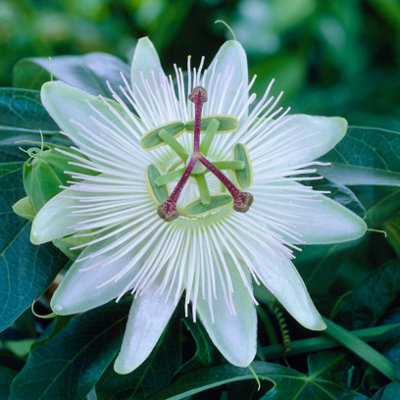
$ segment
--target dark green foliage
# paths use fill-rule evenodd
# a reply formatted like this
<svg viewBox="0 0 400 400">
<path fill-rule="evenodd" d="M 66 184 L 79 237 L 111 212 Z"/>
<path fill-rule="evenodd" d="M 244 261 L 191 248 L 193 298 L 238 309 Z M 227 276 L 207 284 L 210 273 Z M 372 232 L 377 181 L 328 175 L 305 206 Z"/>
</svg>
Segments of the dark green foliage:
<svg viewBox="0 0 400 400">
<path fill-rule="evenodd" d="M 96 386 L 96 392 L 99 400 L 111 400 L 150 399 L 153 394 L 169 385 L 175 373 L 181 365 L 180 334 L 180 327 L 179 318 L 175 317 L 171 321 L 158 343 L 144 364 L 132 373 L 127 375 L 119 375 L 114 372 L 112 364 L 109 366 Z"/>
<path fill-rule="evenodd" d="M 332 163 L 332 167 L 320 167 L 319 172 L 330 179 L 340 184 L 347 185 L 373 185 L 400 186 L 400 158 L 399 154 L 400 142 L 400 133 L 381 129 L 356 127 L 350 127 L 344 139 L 330 152 L 321 158 Z"/>
<path fill-rule="evenodd" d="M 18 140 L 33 140 L 40 141 L 40 130 L 44 136 L 58 134 L 59 129 L 42 105 L 40 99 L 40 92 L 35 90 L 3 88 L 0 91 L 0 143 L 3 145 L 9 145 L 13 144 Z"/>
<path fill-rule="evenodd" d="M 39 247 L 31 244 L 29 240 L 30 228 L 30 223 L 14 214 L 11 207 L 17 201 L 25 195 L 23 188 L 21 170 L 16 170 L 0 177 L 0 225 L 2 229 L 0 240 L 0 285 L 0 331 L 6 328 L 27 308 L 37 299 L 50 284 L 65 263 L 65 258 L 50 244 Z"/>
<path fill-rule="evenodd" d="M 327 379 L 335 375 L 334 369 L 345 359 L 341 353 L 335 353 L 327 357 L 325 355 L 317 359 L 309 358 L 309 374 L 305 375 L 295 370 L 280 365 L 263 362 L 253 362 L 252 366 L 259 379 L 271 381 L 275 386 L 262 397 L 263 400 L 283 400 L 294 399 L 305 400 L 309 399 L 330 400 L 364 400 L 368 399 L 361 394 L 352 391 Z M 248 369 L 235 367 L 230 365 L 223 365 L 207 369 L 200 369 L 189 373 L 181 377 L 165 390 L 152 398 L 152 400 L 179 400 L 211 388 L 233 382 L 255 379 Z"/>
<path fill-rule="evenodd" d="M 71 320 L 65 328 L 59 332 L 46 343 L 34 349 L 30 355 L 25 366 L 14 381 L 11 388 L 10 400 L 18 400 L 26 398 L 56 400 L 54 399 L 73 400 L 84 398 L 103 373 L 114 357 L 119 348 L 126 322 L 129 305 L 129 301 L 118 305 L 112 304 L 86 313 Z"/>
<path fill-rule="evenodd" d="M 333 341 L 329 342 L 330 351 L 322 351 L 321 339 L 327 340 L 323 333 L 307 331 L 282 312 L 295 351 L 285 354 L 279 345 L 272 360 L 261 352 L 282 339 L 276 318 L 265 305 L 263 326 L 259 327 L 259 352 L 253 367 L 262 384 L 260 392 L 250 370 L 227 365 L 208 337 L 202 325 L 183 318 L 181 305 L 148 359 L 133 373 L 122 376 L 113 371 L 113 361 L 119 349 L 131 300 L 125 299 L 119 304 L 112 303 L 78 316 L 58 317 L 52 322 L 35 318 L 26 309 L 40 297 L 35 309 L 44 314 L 50 312 L 48 303 L 51 293 L 41 296 L 67 261 L 51 244 L 33 246 L 29 240 L 30 223 L 12 212 L 11 206 L 26 195 L 22 180 L 22 167 L 28 156 L 18 149 L 17 140 L 33 140 L 39 143 L 30 146 L 40 147 L 40 131 L 49 143 L 69 145 L 40 102 L 41 84 L 52 79 L 60 80 L 94 94 L 111 96 L 106 81 L 117 91 L 122 83 L 120 72 L 130 81 L 128 61 L 138 37 L 148 34 L 161 55 L 163 65 L 172 73 L 172 61 L 184 66 L 188 52 L 193 55 L 193 65 L 197 66 L 201 55 L 206 55 L 206 64 L 229 34 L 221 24 L 213 25 L 217 18 L 229 21 L 248 53 L 250 74 L 259 74 L 253 90 L 260 96 L 272 78 L 277 80 L 273 92 L 286 91 L 281 104 L 293 106 L 294 112 L 345 116 L 351 125 L 345 138 L 321 160 L 331 162 L 332 166 L 318 168 L 325 180 L 308 182 L 317 189 L 331 191 L 330 196 L 365 219 L 369 227 L 388 231 L 388 240 L 381 233 L 368 233 L 358 241 L 322 246 L 303 246 L 295 262 L 319 310 L 347 329 L 373 329 L 400 322 L 400 213 L 400 79 L 398 71 L 400 5 L 397 1 L 237 0 L 226 2 L 215 0 L 90 1 L 66 0 L 47 2 L 36 0 L 4 0 L 0 12 L 0 80 L 4 85 L 17 87 L 0 89 L 0 332 L 0 400 L 69 400 L 93 399 L 104 400 L 168 399 L 217 400 L 326 400 L 397 400 L 400 396 L 400 385 L 387 379 L 372 367 Z M 399 381 L 400 327 L 395 327 L 384 334 L 368 330 L 364 340 L 395 364 L 395 376 Z M 45 180 L 57 193 L 59 183 L 65 184 L 65 159 L 61 159 L 53 181 Z M 269 301 L 259 288 L 255 294 L 268 305 Z M 36 211 L 50 197 L 37 200 Z M 40 188 L 33 178 L 30 187 Z"/>
<path fill-rule="evenodd" d="M 119 85 L 125 86 L 122 79 L 121 74 L 130 82 L 130 71 L 129 66 L 117 58 L 105 53 L 90 53 L 81 57 L 77 56 L 64 56 L 54 57 L 50 59 L 40 58 L 29 58 L 21 60 L 15 65 L 13 73 L 13 83 L 15 87 L 26 88 L 40 90 L 42 84 L 53 79 L 56 80 L 60 79 L 69 84 L 80 88 L 94 95 L 103 95 L 107 97 L 111 97 L 111 93 L 107 85 L 107 80 L 113 89 L 120 93 Z"/>
<path fill-rule="evenodd" d="M 377 269 L 370 275 L 345 299 L 340 308 L 337 317 L 341 324 L 351 329 L 357 329 L 375 325 L 385 313 L 390 306 L 400 295 L 400 260 L 394 260 Z"/>
</svg>

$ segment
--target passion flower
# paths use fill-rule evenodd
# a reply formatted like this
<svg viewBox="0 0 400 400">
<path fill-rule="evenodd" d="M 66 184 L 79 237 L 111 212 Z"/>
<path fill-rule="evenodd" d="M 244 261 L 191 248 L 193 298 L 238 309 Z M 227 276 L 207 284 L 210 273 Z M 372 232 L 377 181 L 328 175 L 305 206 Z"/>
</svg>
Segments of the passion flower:
<svg viewBox="0 0 400 400">
<path fill-rule="evenodd" d="M 207 70 L 203 70 L 204 58 L 198 68 L 192 68 L 189 56 L 186 75 L 174 65 L 175 77 L 165 74 L 153 45 L 148 38 L 139 40 L 132 62 L 132 83 L 111 90 L 114 99 L 96 97 L 60 82 L 46 83 L 42 89 L 42 102 L 52 117 L 75 144 L 70 150 L 58 149 L 73 159 L 69 185 L 41 208 L 32 224 L 31 241 L 37 244 L 71 235 L 88 239 L 73 248 L 83 250 L 66 274 L 51 301 L 52 311 L 62 315 L 83 312 L 129 293 L 134 295 L 121 350 L 115 362 L 116 372 L 128 373 L 141 364 L 153 349 L 183 294 L 186 314 L 200 319 L 215 345 L 229 362 L 238 366 L 249 366 L 256 353 L 256 300 L 253 295 L 252 284 L 264 285 L 299 323 L 310 329 L 323 330 L 325 326 L 291 260 L 298 244 L 332 243 L 352 240 L 364 235 L 366 224 L 349 210 L 310 187 L 299 184 L 322 163 L 315 160 L 335 146 L 345 134 L 347 126 L 345 119 L 292 115 L 278 106 L 279 98 L 270 95 L 271 83 L 260 100 L 250 109 L 257 96 L 248 94 L 255 78 L 249 83 L 245 52 L 237 41 L 228 41 L 221 48 Z"/>
</svg>

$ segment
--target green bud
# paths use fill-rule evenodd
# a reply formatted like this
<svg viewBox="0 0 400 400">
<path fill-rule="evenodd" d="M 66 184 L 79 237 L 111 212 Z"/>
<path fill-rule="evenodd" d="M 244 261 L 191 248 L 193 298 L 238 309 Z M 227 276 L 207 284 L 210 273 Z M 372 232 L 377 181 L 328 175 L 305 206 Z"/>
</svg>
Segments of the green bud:
<svg viewBox="0 0 400 400">
<path fill-rule="evenodd" d="M 84 173 L 93 175 L 94 172 L 67 163 L 75 160 L 55 150 L 57 148 L 82 156 L 81 154 L 65 147 L 48 144 L 44 144 L 44 149 L 32 147 L 27 151 L 30 157 L 25 163 L 23 167 L 23 180 L 25 192 L 28 196 L 35 214 L 37 213 L 44 204 L 61 191 L 60 185 L 67 185 L 67 181 L 71 178 L 65 173 L 65 171 L 70 171 Z"/>
<path fill-rule="evenodd" d="M 90 241 L 94 238 L 89 236 L 81 237 L 77 237 L 69 236 L 61 239 L 57 239 L 53 241 L 53 244 L 61 251 L 71 260 L 75 260 L 84 249 L 82 248 L 71 250 L 72 247 L 80 245 Z"/>
<path fill-rule="evenodd" d="M 33 220 L 36 214 L 34 211 L 30 200 L 29 197 L 24 197 L 15 203 L 12 207 L 13 211 L 19 216 L 28 220 L 31 221 Z"/>
</svg>

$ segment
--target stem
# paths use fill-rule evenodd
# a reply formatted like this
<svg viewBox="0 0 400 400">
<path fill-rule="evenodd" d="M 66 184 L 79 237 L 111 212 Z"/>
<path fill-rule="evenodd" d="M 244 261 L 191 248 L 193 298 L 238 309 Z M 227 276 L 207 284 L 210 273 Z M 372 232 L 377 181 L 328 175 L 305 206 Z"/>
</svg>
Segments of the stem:
<svg viewBox="0 0 400 400">
<path fill-rule="evenodd" d="M 342 346 L 336 340 L 320 336 L 312 338 L 297 340 L 291 342 L 291 349 L 288 355 L 294 355 L 329 349 Z M 393 324 L 356 330 L 350 332 L 351 334 L 363 340 L 374 340 L 390 330 L 395 328 L 400 327 L 400 323 Z M 274 345 L 265 346 L 262 350 L 268 358 L 278 358 L 284 355 L 285 348 L 282 344 Z"/>
<path fill-rule="evenodd" d="M 257 307 L 257 312 L 260 319 L 267 333 L 270 343 L 272 343 L 272 346 L 268 346 L 271 347 L 276 346 L 278 342 L 278 339 L 272 323 L 268 315 L 262 307 Z"/>
<path fill-rule="evenodd" d="M 327 324 L 327 328 L 324 333 L 339 342 L 379 371 L 388 378 L 393 381 L 395 380 L 395 372 L 393 363 L 358 337 L 353 334 L 352 332 L 348 331 L 327 318 L 324 318 L 325 323 Z"/>
</svg>

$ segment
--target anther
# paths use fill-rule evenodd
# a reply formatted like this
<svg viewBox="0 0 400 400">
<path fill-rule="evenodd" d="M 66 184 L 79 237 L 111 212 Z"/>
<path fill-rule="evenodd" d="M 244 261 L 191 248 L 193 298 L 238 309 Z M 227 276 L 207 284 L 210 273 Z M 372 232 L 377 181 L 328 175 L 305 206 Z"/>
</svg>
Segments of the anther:
<svg viewBox="0 0 400 400">
<path fill-rule="evenodd" d="M 244 213 L 248 211 L 252 204 L 254 200 L 254 198 L 252 194 L 248 192 L 240 192 L 240 194 L 234 198 L 234 203 L 233 207 L 235 211 Z"/>
<path fill-rule="evenodd" d="M 158 214 L 161 218 L 167 222 L 169 222 L 179 217 L 179 214 L 176 208 L 176 202 L 173 201 L 169 199 L 168 199 L 160 205 L 157 210 Z"/>
</svg>

